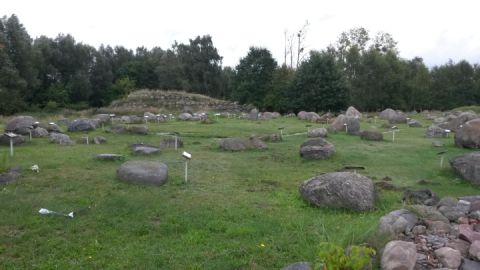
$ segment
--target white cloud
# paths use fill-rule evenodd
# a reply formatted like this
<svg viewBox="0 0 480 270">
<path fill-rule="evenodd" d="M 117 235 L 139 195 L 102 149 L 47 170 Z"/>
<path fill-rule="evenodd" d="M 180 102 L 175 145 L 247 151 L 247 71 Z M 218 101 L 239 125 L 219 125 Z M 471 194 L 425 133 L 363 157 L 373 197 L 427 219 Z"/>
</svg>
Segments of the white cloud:
<svg viewBox="0 0 480 270">
<path fill-rule="evenodd" d="M 86 0 L 77 2 L 56 0 L 37 1 L 33 0 L 15 0 L 2 3 L 2 15 L 17 14 L 33 38 L 42 35 L 54 37 L 59 33 L 70 33 L 79 41 L 95 46 L 102 44 L 123 45 L 133 49 L 138 46 L 169 48 L 174 41 L 185 42 L 198 35 L 210 34 L 224 59 L 224 65 L 235 65 L 241 57 L 245 56 L 250 46 L 261 46 L 269 48 L 279 62 L 283 62 L 283 32 L 287 28 L 291 31 L 298 30 L 307 19 L 310 23 L 307 39 L 307 44 L 310 49 L 324 49 L 329 43 L 334 43 L 340 33 L 354 27 L 362 26 L 374 33 L 378 31 L 390 32 L 397 41 L 401 56 L 408 58 L 421 55 L 429 65 L 444 63 L 450 58 L 456 61 L 466 59 L 473 63 L 480 62 L 480 39 L 476 24 L 476 13 L 480 5 L 475 1 L 464 0 L 452 1 L 415 0 L 397 1 L 373 0 L 357 1 L 353 0 L 329 1 L 300 0 L 292 1 L 267 1 L 251 0 L 235 1 L 195 0 L 169 1 L 140 0 L 132 1 L 101 1 Z"/>
</svg>

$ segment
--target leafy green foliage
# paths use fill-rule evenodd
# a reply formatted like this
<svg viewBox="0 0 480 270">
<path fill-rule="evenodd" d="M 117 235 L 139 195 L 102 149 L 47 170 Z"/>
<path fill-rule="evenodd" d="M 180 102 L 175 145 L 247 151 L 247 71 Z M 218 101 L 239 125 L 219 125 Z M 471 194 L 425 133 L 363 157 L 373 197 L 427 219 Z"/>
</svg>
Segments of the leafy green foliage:
<svg viewBox="0 0 480 270">
<path fill-rule="evenodd" d="M 312 52 L 308 61 L 302 63 L 293 80 L 288 91 L 288 98 L 291 109 L 297 111 L 301 110 L 316 111 L 338 111 L 346 107 L 348 102 L 348 90 L 345 78 L 341 72 L 332 55 L 325 52 Z"/>
<path fill-rule="evenodd" d="M 127 78 L 122 78 L 117 80 L 112 86 L 112 92 L 113 96 L 117 99 L 122 98 L 126 96 L 135 89 L 135 81 L 131 80 L 130 78 L 126 77 Z"/>
<path fill-rule="evenodd" d="M 364 269 L 372 264 L 372 258 L 376 253 L 374 249 L 365 246 L 351 245 L 346 252 L 341 246 L 330 242 L 322 242 L 319 247 L 320 251 L 319 254 L 320 262 L 323 267 L 320 269 L 329 270 L 360 270 Z"/>
<path fill-rule="evenodd" d="M 186 43 L 174 43 L 169 49 L 137 47 L 134 51 L 121 46 L 101 46 L 97 49 L 77 41 L 70 35 L 59 34 L 56 38 L 41 36 L 33 40 L 16 15 L 0 18 L 0 114 L 12 114 L 26 109 L 43 108 L 52 100 L 59 107 L 100 107 L 108 105 L 114 99 L 123 97 L 134 88 L 181 90 L 251 104 L 263 110 L 286 112 L 293 110 L 343 110 L 347 103 L 365 111 L 376 111 L 389 107 L 406 110 L 438 109 L 443 110 L 480 103 L 480 67 L 463 60 L 457 63 L 451 62 L 428 69 L 419 56 L 409 60 L 400 58 L 397 43 L 389 33 L 382 32 L 372 35 L 364 27 L 354 28 L 342 33 L 335 44 L 318 53 L 314 53 L 313 59 L 303 59 L 303 45 L 298 45 L 297 62 L 306 64 L 295 68 L 279 67 L 268 49 L 252 47 L 235 68 L 222 66 L 222 58 L 209 35 L 197 36 Z M 297 33 L 298 41 L 302 43 L 305 33 L 304 27 Z"/>
<path fill-rule="evenodd" d="M 233 94 L 233 98 L 241 103 L 252 104 L 257 107 L 264 108 L 266 95 L 271 91 L 274 72 L 277 65 L 270 52 L 268 49 L 251 47 L 246 57 L 242 58 L 236 68 L 235 87 L 235 91 Z"/>
</svg>

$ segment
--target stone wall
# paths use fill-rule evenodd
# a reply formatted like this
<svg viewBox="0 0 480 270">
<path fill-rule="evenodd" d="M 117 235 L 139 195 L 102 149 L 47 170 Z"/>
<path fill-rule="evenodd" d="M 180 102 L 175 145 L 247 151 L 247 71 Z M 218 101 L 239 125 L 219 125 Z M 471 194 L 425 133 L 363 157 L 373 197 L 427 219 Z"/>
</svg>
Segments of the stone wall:
<svg viewBox="0 0 480 270">
<path fill-rule="evenodd" d="M 197 111 L 212 111 L 237 113 L 250 111 L 253 107 L 246 105 L 241 105 L 235 102 L 220 100 L 212 98 L 202 95 L 176 91 L 150 90 L 140 90 L 130 94 L 126 98 L 112 102 L 112 104 L 108 107 L 109 111 L 118 111 L 122 110 L 129 111 L 134 111 L 139 110 L 143 112 L 147 108 L 155 108 L 158 110 L 173 112 L 181 112 L 186 110 Z"/>
</svg>

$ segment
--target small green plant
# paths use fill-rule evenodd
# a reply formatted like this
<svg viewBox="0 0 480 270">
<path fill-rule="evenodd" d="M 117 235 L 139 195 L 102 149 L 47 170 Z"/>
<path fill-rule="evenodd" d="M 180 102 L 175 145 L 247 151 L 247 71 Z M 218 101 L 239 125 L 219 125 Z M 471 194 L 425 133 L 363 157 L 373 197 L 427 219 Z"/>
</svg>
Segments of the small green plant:
<svg viewBox="0 0 480 270">
<path fill-rule="evenodd" d="M 320 267 L 317 269 L 324 270 L 356 270 L 371 269 L 371 264 L 372 258 L 376 253 L 374 249 L 364 246 L 360 246 L 354 245 L 349 247 L 346 251 L 340 246 L 333 243 L 327 242 L 321 242 L 320 245 L 320 250 L 319 254 L 320 260 Z"/>
</svg>

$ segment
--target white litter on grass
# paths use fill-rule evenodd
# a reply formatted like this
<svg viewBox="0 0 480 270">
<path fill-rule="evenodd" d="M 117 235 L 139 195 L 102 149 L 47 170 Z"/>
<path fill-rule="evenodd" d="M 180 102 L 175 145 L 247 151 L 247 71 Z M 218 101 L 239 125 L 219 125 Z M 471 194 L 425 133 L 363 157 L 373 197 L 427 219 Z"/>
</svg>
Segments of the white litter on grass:
<svg viewBox="0 0 480 270">
<path fill-rule="evenodd" d="M 31 170 L 34 172 L 38 173 L 39 171 L 39 166 L 36 164 L 35 164 L 31 166 Z"/>
<path fill-rule="evenodd" d="M 43 208 L 42 207 L 39 211 L 40 214 L 45 215 L 56 215 L 63 216 L 71 218 L 74 218 L 74 212 L 71 212 L 67 214 L 60 213 Z"/>
</svg>

